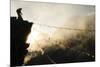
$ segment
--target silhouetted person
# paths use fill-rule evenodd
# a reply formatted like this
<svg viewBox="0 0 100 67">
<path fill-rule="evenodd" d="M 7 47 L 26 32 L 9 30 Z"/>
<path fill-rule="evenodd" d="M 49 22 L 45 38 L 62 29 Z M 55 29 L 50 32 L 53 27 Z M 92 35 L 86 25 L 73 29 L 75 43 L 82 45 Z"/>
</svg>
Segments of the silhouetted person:
<svg viewBox="0 0 100 67">
<path fill-rule="evenodd" d="M 18 16 L 18 20 L 22 21 L 23 20 L 22 15 L 22 11 L 21 13 L 22 8 L 18 8 L 16 11 Z"/>
<path fill-rule="evenodd" d="M 21 11 L 22 9 L 23 8 L 18 8 L 16 11 L 18 15 L 18 19 L 15 17 L 11 17 L 11 66 L 19 66 L 23 65 L 24 58 L 28 51 L 27 52 L 27 48 L 29 47 L 29 44 L 26 43 L 27 37 L 30 32 L 31 32 L 31 28 L 33 23 L 31 23 L 25 20 L 23 20 Z"/>
</svg>

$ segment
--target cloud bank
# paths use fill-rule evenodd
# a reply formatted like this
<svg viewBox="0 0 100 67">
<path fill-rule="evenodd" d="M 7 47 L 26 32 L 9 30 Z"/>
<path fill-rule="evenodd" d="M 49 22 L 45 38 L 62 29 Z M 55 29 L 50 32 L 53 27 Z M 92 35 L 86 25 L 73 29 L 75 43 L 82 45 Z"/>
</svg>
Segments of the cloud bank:
<svg viewBox="0 0 100 67">
<path fill-rule="evenodd" d="M 95 37 L 95 14 L 93 13 L 94 14 L 90 14 L 86 16 L 75 16 L 71 17 L 67 20 L 66 21 L 64 25 L 62 26 L 66 27 L 67 26 L 68 28 L 75 29 L 77 30 L 74 30 L 64 29 L 56 29 L 56 31 L 52 33 L 52 37 L 51 35 L 50 37 L 48 33 L 39 33 L 36 38 L 39 38 L 34 40 L 33 39 L 33 43 L 31 43 L 28 49 L 28 53 L 25 58 L 24 63 L 27 64 L 27 62 L 31 60 L 33 58 L 39 56 L 37 55 L 42 55 L 49 52 L 54 50 L 61 49 L 66 50 L 68 48 L 74 49 L 75 50 L 87 50 L 87 48 L 85 49 L 83 46 L 85 45 L 86 46 L 88 42 L 88 41 L 92 39 L 94 42 L 95 40 L 94 41 Z M 78 30 L 77 29 L 79 29 L 81 30 Z M 30 34 L 32 34 L 31 32 Z"/>
</svg>

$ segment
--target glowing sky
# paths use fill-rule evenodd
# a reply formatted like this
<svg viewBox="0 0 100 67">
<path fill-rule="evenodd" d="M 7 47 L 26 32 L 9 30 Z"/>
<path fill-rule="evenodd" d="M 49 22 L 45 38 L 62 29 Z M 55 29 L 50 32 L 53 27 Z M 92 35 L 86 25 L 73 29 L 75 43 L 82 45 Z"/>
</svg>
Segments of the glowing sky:
<svg viewBox="0 0 100 67">
<path fill-rule="evenodd" d="M 58 26 L 63 24 L 61 23 L 64 23 L 69 16 L 82 15 L 86 15 L 90 13 L 94 12 L 95 8 L 94 10 L 94 6 L 86 5 L 87 6 L 79 5 L 66 4 L 62 4 L 48 3 L 34 2 L 30 2 L 26 1 L 28 2 L 24 1 L 12 1 L 11 4 L 11 16 L 17 16 L 16 11 L 17 8 L 22 8 L 23 18 L 30 21 L 37 23 L 42 23 L 52 25 L 58 25 Z"/>
<path fill-rule="evenodd" d="M 65 24 L 67 19 L 69 19 L 69 17 L 73 16 L 77 16 L 86 15 L 90 13 L 94 13 L 95 12 L 95 8 L 94 7 L 96 6 L 84 5 L 86 6 L 82 5 L 64 4 L 50 3 L 48 3 L 34 2 L 28 1 L 30 2 L 26 1 L 16 1 L 12 0 L 11 3 L 11 16 L 17 16 L 16 11 L 17 8 L 22 8 L 23 18 L 25 20 L 31 21 L 31 22 L 43 24 L 57 26 L 63 26 Z M 45 30 L 45 33 L 52 32 L 54 32 L 52 31 L 56 29 L 51 29 L 43 27 L 41 28 L 44 28 L 40 30 L 44 32 Z M 34 27 L 38 27 L 36 26 L 34 25 Z"/>
<path fill-rule="evenodd" d="M 50 3 L 34 2 L 29 1 L 31 2 L 26 1 L 28 2 L 24 1 L 11 1 L 11 16 L 17 16 L 16 9 L 21 8 L 22 8 L 22 10 L 23 16 L 22 16 L 24 20 L 27 20 L 34 23 L 46 24 L 47 25 L 61 27 L 65 25 L 65 23 L 68 28 L 68 26 L 72 27 L 76 25 L 73 24 L 79 25 L 77 26 L 81 26 L 83 25 L 82 23 L 76 24 L 75 22 L 71 22 L 73 23 L 66 21 L 69 20 L 70 17 L 81 16 L 86 16 L 90 14 L 94 14 L 95 10 L 95 6 L 91 5 L 81 5 L 65 4 Z M 34 24 L 33 25 L 31 31 L 31 35 L 29 37 L 29 41 L 31 41 L 31 45 L 33 41 L 34 43 L 34 39 L 37 40 L 34 38 L 40 39 L 40 37 L 43 38 L 42 36 L 48 37 L 45 35 L 49 34 L 50 35 L 55 31 L 57 30 L 54 28 L 50 28 Z M 41 37 L 40 35 L 41 33 Z"/>
</svg>

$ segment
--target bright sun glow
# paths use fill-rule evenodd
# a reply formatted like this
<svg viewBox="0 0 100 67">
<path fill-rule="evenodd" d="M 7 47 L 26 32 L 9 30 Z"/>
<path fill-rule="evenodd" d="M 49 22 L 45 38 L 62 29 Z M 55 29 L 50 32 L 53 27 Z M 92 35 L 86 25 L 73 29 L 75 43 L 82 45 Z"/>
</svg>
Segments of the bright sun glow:
<svg viewBox="0 0 100 67">
<path fill-rule="evenodd" d="M 29 35 L 27 39 L 26 43 L 30 43 L 30 45 L 33 41 L 34 40 L 38 38 L 39 32 L 35 31 L 32 31 Z"/>
<path fill-rule="evenodd" d="M 48 41 L 49 36 L 50 38 L 50 33 L 52 36 L 52 34 L 55 30 L 56 29 L 52 29 L 52 31 L 49 30 L 51 29 L 47 27 L 43 27 L 39 25 L 35 24 L 34 24 L 31 29 L 31 31 L 27 38 L 26 43 L 30 44 L 28 45 L 30 46 L 26 49 L 30 52 L 37 51 L 41 51 L 43 55 L 43 52 L 41 47 L 42 47 L 46 45 L 45 42 L 46 41 Z M 41 45 L 40 46 L 40 44 L 41 44 Z"/>
<path fill-rule="evenodd" d="M 35 40 L 40 38 L 39 37 L 40 32 L 38 31 L 37 30 L 38 26 L 34 25 L 35 26 L 32 26 L 30 34 L 28 36 L 26 43 L 29 43 L 31 46 Z"/>
</svg>

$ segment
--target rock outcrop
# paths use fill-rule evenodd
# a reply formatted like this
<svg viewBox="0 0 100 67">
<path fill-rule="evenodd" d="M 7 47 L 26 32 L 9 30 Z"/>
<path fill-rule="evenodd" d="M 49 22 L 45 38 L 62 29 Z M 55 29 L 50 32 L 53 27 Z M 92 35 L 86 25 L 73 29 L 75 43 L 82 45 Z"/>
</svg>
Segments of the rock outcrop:
<svg viewBox="0 0 100 67">
<path fill-rule="evenodd" d="M 11 43 L 11 51 L 10 49 L 11 53 L 11 66 L 21 66 L 23 64 L 24 58 L 26 54 L 28 51 L 26 50 L 29 46 L 30 45 L 26 43 L 26 40 L 28 35 L 31 31 L 31 28 L 33 23 L 23 20 L 20 20 L 15 17 L 11 17 L 11 33 L 10 31 L 11 35 L 10 34 L 11 38 L 11 41 L 10 39 Z"/>
</svg>

